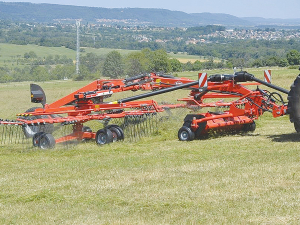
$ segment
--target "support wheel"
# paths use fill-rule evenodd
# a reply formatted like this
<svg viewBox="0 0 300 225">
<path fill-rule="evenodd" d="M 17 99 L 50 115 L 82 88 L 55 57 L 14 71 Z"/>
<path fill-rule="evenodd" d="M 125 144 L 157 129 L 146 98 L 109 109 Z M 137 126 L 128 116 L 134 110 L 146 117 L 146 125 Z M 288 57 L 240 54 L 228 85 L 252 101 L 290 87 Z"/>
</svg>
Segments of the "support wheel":
<svg viewBox="0 0 300 225">
<path fill-rule="evenodd" d="M 112 132 L 108 129 L 101 129 L 97 131 L 95 140 L 98 145 L 102 145 L 107 144 L 113 142 L 113 136 Z"/>
<path fill-rule="evenodd" d="M 37 132 L 39 133 L 35 133 L 33 136 L 32 141 L 34 147 L 38 147 L 39 145 L 40 140 L 42 136 L 46 134 L 45 132 Z"/>
<path fill-rule="evenodd" d="M 82 128 L 82 132 L 87 132 L 92 133 L 92 129 L 88 126 L 83 126 Z M 92 139 L 89 138 L 83 138 L 82 141 L 88 141 Z"/>
<path fill-rule="evenodd" d="M 23 132 L 26 138 L 32 138 L 35 134 L 40 132 L 51 133 L 54 131 L 54 125 L 52 124 L 44 124 L 36 125 L 38 124 L 32 125 L 25 124 L 22 129 L 23 129 Z M 52 116 L 46 115 L 37 115 L 37 116 L 19 117 L 19 118 L 30 121 L 32 120 L 39 119 L 45 119 L 50 117 Z M 32 108 L 28 108 L 30 109 L 26 110 L 26 113 L 34 112 L 38 107 L 34 107 Z"/>
<path fill-rule="evenodd" d="M 119 141 L 124 139 L 124 133 L 122 129 L 119 126 L 115 125 L 117 126 L 112 126 L 109 128 L 108 129 L 112 132 L 113 136 L 113 142 Z"/>
<path fill-rule="evenodd" d="M 42 149 L 50 149 L 55 147 L 56 142 L 52 134 L 46 133 L 45 134 L 40 136 L 38 144 L 38 147 Z"/>
<path fill-rule="evenodd" d="M 180 128 L 178 132 L 178 139 L 181 141 L 190 141 L 194 140 L 195 136 L 195 133 L 190 129 L 192 128 L 184 126 Z"/>
<path fill-rule="evenodd" d="M 82 129 L 83 132 L 92 132 L 92 129 L 88 126 L 83 126 Z"/>
</svg>

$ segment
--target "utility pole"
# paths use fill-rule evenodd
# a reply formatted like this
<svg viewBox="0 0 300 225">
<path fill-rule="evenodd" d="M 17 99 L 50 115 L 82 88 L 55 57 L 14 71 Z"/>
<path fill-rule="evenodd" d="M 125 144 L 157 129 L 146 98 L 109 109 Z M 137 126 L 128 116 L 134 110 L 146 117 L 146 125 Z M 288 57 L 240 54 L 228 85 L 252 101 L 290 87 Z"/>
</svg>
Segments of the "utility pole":
<svg viewBox="0 0 300 225">
<path fill-rule="evenodd" d="M 80 61 L 80 36 L 79 38 L 80 34 L 80 20 L 76 20 L 77 34 L 77 44 L 76 59 L 76 74 L 79 74 L 80 73 L 79 69 Z"/>
</svg>

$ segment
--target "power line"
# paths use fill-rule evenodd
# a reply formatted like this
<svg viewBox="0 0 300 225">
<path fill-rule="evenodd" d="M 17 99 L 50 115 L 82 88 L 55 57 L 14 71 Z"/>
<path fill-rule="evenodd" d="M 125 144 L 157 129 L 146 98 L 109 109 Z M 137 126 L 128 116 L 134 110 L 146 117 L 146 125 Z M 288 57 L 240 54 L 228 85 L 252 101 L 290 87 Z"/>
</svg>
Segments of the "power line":
<svg viewBox="0 0 300 225">
<path fill-rule="evenodd" d="M 80 21 L 82 20 L 76 20 L 77 34 L 77 44 L 76 59 L 76 74 L 79 74 L 80 73 L 79 69 L 80 61 Z"/>
</svg>

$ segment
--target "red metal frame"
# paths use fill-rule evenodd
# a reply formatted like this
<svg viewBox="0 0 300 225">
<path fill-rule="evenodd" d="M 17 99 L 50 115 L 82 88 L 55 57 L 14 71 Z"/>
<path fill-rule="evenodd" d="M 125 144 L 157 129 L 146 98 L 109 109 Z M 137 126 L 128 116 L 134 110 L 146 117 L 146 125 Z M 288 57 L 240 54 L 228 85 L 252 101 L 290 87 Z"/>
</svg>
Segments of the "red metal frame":
<svg viewBox="0 0 300 225">
<path fill-rule="evenodd" d="M 148 90 L 155 90 L 193 81 L 186 78 L 180 78 L 162 77 L 153 73 L 144 76 L 140 76 L 135 79 L 131 79 L 127 81 L 123 79 L 101 80 L 96 80 L 74 92 L 50 104 L 45 104 L 43 108 L 37 108 L 34 112 L 18 114 L 19 118 L 13 122 L 2 122 L 2 124 L 29 125 L 52 124 L 60 123 L 69 124 L 73 124 L 73 132 L 66 136 L 56 139 L 56 144 L 73 140 L 95 139 L 96 132 L 84 132 L 82 129 L 84 123 L 93 120 L 103 120 L 109 118 L 123 118 L 130 115 L 142 115 L 152 113 L 162 112 L 166 108 L 170 109 L 186 106 L 182 104 L 159 105 L 156 101 L 150 100 L 136 101 L 124 103 L 108 102 L 104 102 L 103 100 L 115 93 L 127 91 Z M 28 120 L 26 116 L 40 116 L 43 115 L 48 115 L 49 116 L 41 119 Z M 64 115 L 66 116 L 52 117 L 56 114 L 60 115 Z M 93 102 L 96 98 L 97 102 Z"/>
<path fill-rule="evenodd" d="M 269 99 L 262 94 L 261 91 L 248 89 L 246 86 L 251 85 L 257 85 L 257 83 L 249 83 L 246 85 L 237 83 L 233 80 L 229 81 L 219 82 L 208 82 L 207 92 L 198 99 L 196 95 L 201 94 L 197 91 L 192 91 L 188 98 L 178 99 L 181 101 L 185 101 L 188 107 L 196 106 L 201 108 L 208 107 L 229 107 L 229 110 L 223 112 L 219 115 L 210 112 L 198 114 L 203 116 L 201 119 L 193 118 L 190 126 L 193 132 L 196 132 L 202 122 L 206 122 L 206 126 L 201 132 L 202 134 L 207 133 L 211 130 L 215 129 L 230 128 L 242 129 L 242 125 L 247 124 L 252 124 L 260 116 L 264 113 L 262 105 L 264 109 L 272 112 L 273 117 L 278 117 L 286 114 L 287 109 L 287 105 L 279 105 Z M 235 99 L 228 102 L 219 101 L 207 102 L 204 101 L 208 99 L 218 99 L 223 98 Z M 211 93 L 211 91 L 216 91 L 220 93 Z"/>
<path fill-rule="evenodd" d="M 13 122 L 2 121 L 1 124 L 30 125 L 40 124 L 69 123 L 73 124 L 73 132 L 67 136 L 57 139 L 55 143 L 60 143 L 72 140 L 95 139 L 95 132 L 86 132 L 82 131 L 83 123 L 92 120 L 103 120 L 109 118 L 122 118 L 128 115 L 142 115 L 148 113 L 162 112 L 166 108 L 173 108 L 184 107 L 191 108 L 196 107 L 200 108 L 211 107 L 228 107 L 229 109 L 218 115 L 210 112 L 198 114 L 201 118 L 193 118 L 190 127 L 194 133 L 197 131 L 201 123 L 206 123 L 205 128 L 200 132 L 205 133 L 212 129 L 231 127 L 239 128 L 246 124 L 250 124 L 265 112 L 263 109 L 271 111 L 274 117 L 286 115 L 287 105 L 279 105 L 269 99 L 259 90 L 251 90 L 245 86 L 252 85 L 257 85 L 260 83 L 238 83 L 233 80 L 229 80 L 218 82 L 208 82 L 208 85 L 204 92 L 199 90 L 199 86 L 195 85 L 190 87 L 192 90 L 188 98 L 178 99 L 187 103 L 184 104 L 159 105 L 154 100 L 134 101 L 124 103 L 108 102 L 104 102 L 104 99 L 118 92 L 144 90 L 157 90 L 190 83 L 196 81 L 186 78 L 178 78 L 162 76 L 152 73 L 147 75 L 134 78 L 127 79 L 97 80 L 66 96 L 50 104 L 45 104 L 43 108 L 39 108 L 32 112 L 19 114 L 20 118 Z M 48 118 L 27 120 L 25 116 L 39 116 L 48 114 Z M 53 117 L 54 114 L 67 115 L 59 117 Z M 231 99 L 227 102 L 214 99 Z M 215 101 L 207 102 L 212 99 Z"/>
</svg>

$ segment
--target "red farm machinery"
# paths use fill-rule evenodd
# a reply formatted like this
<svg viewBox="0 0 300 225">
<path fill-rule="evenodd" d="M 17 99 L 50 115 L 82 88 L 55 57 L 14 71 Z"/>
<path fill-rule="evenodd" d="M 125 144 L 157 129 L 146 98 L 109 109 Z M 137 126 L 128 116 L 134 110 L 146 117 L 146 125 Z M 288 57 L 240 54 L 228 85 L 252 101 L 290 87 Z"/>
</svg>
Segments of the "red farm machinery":
<svg viewBox="0 0 300 225">
<path fill-rule="evenodd" d="M 97 80 L 78 90 L 50 104 L 46 104 L 46 97 L 42 88 L 35 84 L 31 84 L 31 101 L 35 103 L 41 103 L 43 107 L 30 109 L 19 115 L 15 121 L 1 120 L 0 125 L 14 125 L 21 126 L 24 137 L 32 139 L 33 145 L 44 149 L 53 148 L 56 144 L 79 140 L 95 139 L 96 143 L 101 145 L 116 141 L 123 140 L 125 135 L 123 128 L 115 124 L 108 125 L 94 133 L 85 123 L 92 120 L 104 121 L 116 118 L 133 118 L 150 117 L 167 109 L 178 108 L 198 109 L 209 108 L 215 108 L 216 110 L 199 113 L 187 114 L 184 119 L 184 123 L 178 131 L 178 140 L 183 141 L 190 141 L 197 139 L 205 138 L 210 132 L 237 131 L 249 132 L 254 131 L 256 127 L 255 122 L 263 113 L 268 112 L 272 113 L 273 117 L 277 117 L 289 114 L 297 132 L 300 132 L 300 75 L 296 78 L 289 91 L 265 81 L 256 78 L 251 74 L 243 71 L 232 74 L 218 74 L 204 77 L 205 80 L 193 80 L 186 78 L 180 78 L 167 75 L 152 74 L 139 75 L 125 79 Z M 178 99 L 186 104 L 159 104 L 153 100 L 141 100 L 141 99 L 174 91 L 179 89 L 186 89 L 190 90 L 188 97 Z M 105 101 L 117 92 L 144 90 L 149 92 L 120 99 L 116 101 Z M 69 134 L 55 139 L 52 134 L 55 124 L 72 126 L 72 130 Z M 259 88 L 260 84 L 276 91 L 271 92 Z M 288 95 L 288 103 L 285 103 L 281 93 Z M 254 90 L 248 88 L 255 86 Z"/>
</svg>

